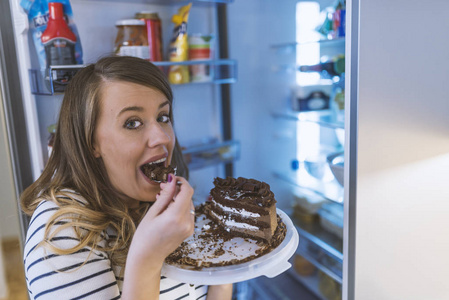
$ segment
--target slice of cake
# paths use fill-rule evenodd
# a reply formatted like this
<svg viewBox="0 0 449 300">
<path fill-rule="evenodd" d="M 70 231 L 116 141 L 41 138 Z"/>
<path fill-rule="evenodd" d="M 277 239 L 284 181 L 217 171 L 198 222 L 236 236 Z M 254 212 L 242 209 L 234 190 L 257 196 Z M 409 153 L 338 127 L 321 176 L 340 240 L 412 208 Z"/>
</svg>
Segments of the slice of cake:
<svg viewBox="0 0 449 300">
<path fill-rule="evenodd" d="M 206 214 L 221 227 L 228 232 L 236 236 L 258 240 L 264 240 L 270 242 L 276 230 L 278 224 L 274 194 L 267 183 L 252 179 L 227 177 L 226 179 L 219 178 L 215 178 L 214 183 L 215 187 L 211 191 L 211 200 L 206 209 Z"/>
<path fill-rule="evenodd" d="M 142 165 L 142 170 L 147 177 L 154 181 L 161 182 L 166 182 L 168 178 L 168 174 L 170 173 L 175 174 L 176 170 L 172 167 L 170 166 L 164 167 L 163 165 L 153 164 L 148 164 L 143 166 Z"/>
</svg>

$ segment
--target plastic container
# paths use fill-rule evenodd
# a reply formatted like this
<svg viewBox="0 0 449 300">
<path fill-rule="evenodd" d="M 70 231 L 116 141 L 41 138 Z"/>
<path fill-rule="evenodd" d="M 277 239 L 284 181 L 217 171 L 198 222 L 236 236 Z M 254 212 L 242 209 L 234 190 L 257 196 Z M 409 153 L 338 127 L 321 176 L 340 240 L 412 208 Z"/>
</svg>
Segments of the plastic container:
<svg viewBox="0 0 449 300">
<path fill-rule="evenodd" d="M 312 153 L 306 156 L 304 160 L 304 164 L 305 168 L 309 174 L 315 178 L 324 182 L 328 182 L 334 179 L 334 177 L 331 171 L 328 163 L 327 158 L 331 153 L 335 153 L 335 148 L 322 146 L 316 153 Z"/>
<path fill-rule="evenodd" d="M 209 35 L 195 34 L 189 35 L 189 60 L 208 60 L 212 58 L 211 43 L 213 36 Z M 210 65 L 204 64 L 200 64 L 196 65 L 190 65 L 191 79 L 192 82 L 206 82 L 211 81 L 212 75 L 212 71 Z"/>
<path fill-rule="evenodd" d="M 341 186 L 344 186 L 344 152 L 337 152 L 339 153 L 334 153 L 330 155 L 327 157 L 327 161 L 331 170 L 331 171 L 338 182 Z"/>
<path fill-rule="evenodd" d="M 115 46 L 114 51 L 117 55 L 124 56 L 132 56 L 137 57 L 148 60 L 150 59 L 150 53 L 148 43 L 147 33 L 146 28 L 146 24 L 144 20 L 136 19 L 126 19 L 124 20 L 120 20 L 116 22 L 116 26 L 118 30 L 115 42 Z"/>
<path fill-rule="evenodd" d="M 164 264 L 162 268 L 161 275 L 185 283 L 194 284 L 215 285 L 233 283 L 249 280 L 260 276 L 264 276 L 272 278 L 282 273 L 292 266 L 288 261 L 296 251 L 299 243 L 299 236 L 297 230 L 288 216 L 281 210 L 277 208 L 277 214 L 279 215 L 286 226 L 287 232 L 284 241 L 276 248 L 264 255 L 247 262 L 235 265 L 219 267 L 204 268 L 200 270 L 188 270 L 172 265 Z M 238 255 L 245 257 L 245 251 L 241 251 Z"/>
</svg>

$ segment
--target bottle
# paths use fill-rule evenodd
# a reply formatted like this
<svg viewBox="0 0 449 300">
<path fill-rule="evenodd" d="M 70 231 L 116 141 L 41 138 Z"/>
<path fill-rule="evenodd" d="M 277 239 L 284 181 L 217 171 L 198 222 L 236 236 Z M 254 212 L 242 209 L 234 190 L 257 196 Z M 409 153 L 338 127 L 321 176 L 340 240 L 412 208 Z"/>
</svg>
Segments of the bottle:
<svg viewBox="0 0 449 300">
<path fill-rule="evenodd" d="M 135 17 L 138 19 L 144 20 L 146 24 L 147 36 L 148 43 L 149 49 L 149 61 L 163 61 L 162 50 L 162 33 L 161 28 L 162 30 L 161 20 L 158 15 L 159 14 L 155 12 L 141 11 L 143 12 L 136 13 Z"/>
<path fill-rule="evenodd" d="M 54 2 L 49 2 L 49 17 L 46 29 L 41 36 L 41 40 L 45 48 L 47 68 L 52 65 L 67 65 L 76 64 L 75 51 L 76 36 L 68 26 L 64 18 L 63 7 L 62 3 Z"/>
<path fill-rule="evenodd" d="M 345 57 L 344 55 L 340 55 L 329 61 L 314 65 L 303 65 L 299 67 L 299 71 L 304 72 L 321 72 L 325 71 L 326 72 L 331 76 L 339 76 L 343 73 L 345 72 Z"/>
</svg>

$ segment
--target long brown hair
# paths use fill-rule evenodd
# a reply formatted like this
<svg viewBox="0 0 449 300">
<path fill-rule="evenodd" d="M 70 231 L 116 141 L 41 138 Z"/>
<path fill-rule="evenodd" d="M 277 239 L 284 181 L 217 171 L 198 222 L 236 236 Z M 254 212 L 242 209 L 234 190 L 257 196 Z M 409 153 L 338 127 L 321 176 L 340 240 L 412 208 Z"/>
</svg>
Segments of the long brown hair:
<svg viewBox="0 0 449 300">
<path fill-rule="evenodd" d="M 137 226 L 150 204 L 142 202 L 138 210 L 130 210 L 125 204 L 127 197 L 114 189 L 108 177 L 102 159 L 96 159 L 93 153 L 94 134 L 100 111 L 100 102 L 103 82 L 122 81 L 134 83 L 156 89 L 163 93 L 172 105 L 174 95 L 164 74 L 150 62 L 134 57 L 113 56 L 103 58 L 94 64 L 89 65 L 78 72 L 67 86 L 60 111 L 52 154 L 40 177 L 24 191 L 21 197 L 21 205 L 24 212 L 31 216 L 42 198 L 55 202 L 60 208 L 46 226 L 46 239 L 42 244 L 61 254 L 72 253 L 86 246 L 95 247 L 99 237 L 109 227 L 117 231 L 117 237 L 107 241 L 113 264 L 124 266 L 131 239 Z M 70 220 L 64 227 L 73 226 L 82 240 L 78 246 L 68 250 L 56 249 L 49 241 L 57 231 L 50 235 L 50 225 L 61 219 Z M 188 178 L 188 170 L 182 158 L 180 147 L 176 139 L 172 161 L 172 165 L 176 166 L 178 175 Z M 70 189 L 76 191 L 88 202 L 84 205 L 57 196 L 59 195 L 67 196 L 63 189 Z M 170 109 L 170 117 L 173 121 L 173 109 Z M 83 229 L 88 229 L 88 233 L 84 233 Z"/>
</svg>

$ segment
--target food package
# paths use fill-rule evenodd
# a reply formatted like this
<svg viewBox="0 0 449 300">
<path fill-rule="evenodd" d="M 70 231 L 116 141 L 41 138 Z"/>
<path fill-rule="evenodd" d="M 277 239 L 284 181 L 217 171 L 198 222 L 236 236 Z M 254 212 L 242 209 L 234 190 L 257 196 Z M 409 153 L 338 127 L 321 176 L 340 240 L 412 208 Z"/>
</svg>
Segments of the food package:
<svg viewBox="0 0 449 300">
<path fill-rule="evenodd" d="M 342 239 L 343 237 L 343 215 L 344 217 L 343 205 L 338 203 L 327 203 L 322 206 L 318 212 L 318 214 L 320 217 L 320 223 L 322 228 L 338 237 Z"/>
<path fill-rule="evenodd" d="M 304 276 L 309 276 L 313 274 L 315 272 L 316 268 L 314 265 L 302 256 L 298 254 L 297 253 L 294 257 L 293 267 L 298 274 Z"/>
<path fill-rule="evenodd" d="M 172 20 L 175 26 L 169 48 L 169 60 L 175 62 L 185 61 L 188 60 L 188 44 L 187 25 L 190 9 L 192 4 L 190 3 L 179 9 L 177 14 L 173 15 Z M 170 83 L 177 84 L 188 83 L 190 79 L 188 66 L 182 65 L 177 65 L 169 67 L 169 72 L 168 76 Z"/>
<path fill-rule="evenodd" d="M 45 77 L 46 67 L 47 69 L 47 59 L 44 45 L 41 40 L 41 36 L 46 29 L 49 11 L 48 3 L 53 1 L 43 0 L 21 0 L 20 4 L 28 16 L 30 33 L 33 40 L 41 71 Z M 58 2 L 63 4 L 63 9 L 67 24 L 76 37 L 75 50 L 75 56 L 76 64 L 83 64 L 82 49 L 78 31 L 74 22 L 72 9 L 69 0 L 56 0 L 52 2 Z"/>
</svg>

